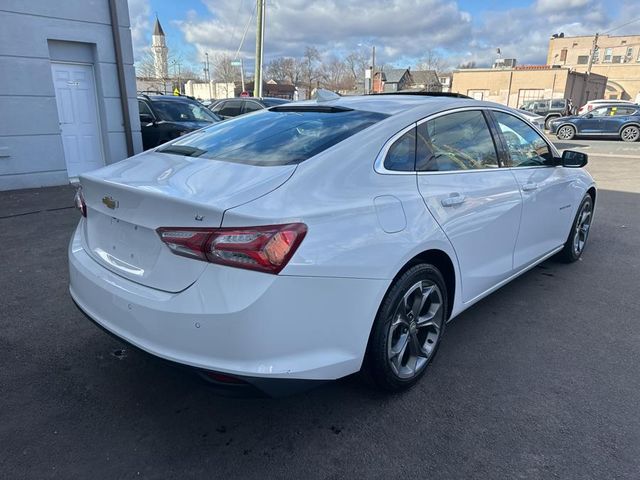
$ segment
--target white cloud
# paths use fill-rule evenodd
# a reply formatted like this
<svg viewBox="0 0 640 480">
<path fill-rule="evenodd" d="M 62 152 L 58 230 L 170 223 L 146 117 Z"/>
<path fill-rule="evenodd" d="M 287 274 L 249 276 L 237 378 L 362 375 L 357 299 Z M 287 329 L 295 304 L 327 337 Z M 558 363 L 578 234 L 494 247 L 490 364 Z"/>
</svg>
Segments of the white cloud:
<svg viewBox="0 0 640 480">
<path fill-rule="evenodd" d="M 131 27 L 131 31 L 134 54 L 134 58 L 137 60 L 148 50 L 149 46 L 151 27 L 151 23 L 150 19 L 151 11 L 149 0 L 129 0 L 128 2 Z"/>
<path fill-rule="evenodd" d="M 377 44 L 380 63 L 399 59 L 398 55 L 408 59 L 421 57 L 429 49 L 459 47 L 465 44 L 471 33 L 471 16 L 458 8 L 456 3 L 437 0 L 330 0 L 311 2 L 304 0 L 273 0 L 268 3 L 265 49 L 268 57 L 283 55 L 300 56 L 306 46 L 315 46 L 320 50 L 347 51 L 359 48 L 358 43 Z M 223 2 L 212 0 L 203 0 L 211 13 L 211 18 L 201 19 L 190 16 L 178 23 L 186 41 L 195 45 L 199 53 L 225 51 L 235 53 L 243 31 L 252 11 L 253 2 L 247 2 L 246 8 L 238 12 L 238 2 Z M 253 58 L 255 36 L 252 22 L 241 53 Z"/>
</svg>

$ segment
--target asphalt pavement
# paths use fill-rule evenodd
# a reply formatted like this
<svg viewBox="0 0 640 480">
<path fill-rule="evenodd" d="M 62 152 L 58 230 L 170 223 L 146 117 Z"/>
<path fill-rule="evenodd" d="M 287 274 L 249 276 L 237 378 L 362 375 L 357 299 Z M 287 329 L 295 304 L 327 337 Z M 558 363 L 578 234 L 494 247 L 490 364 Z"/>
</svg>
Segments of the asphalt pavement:
<svg viewBox="0 0 640 480">
<path fill-rule="evenodd" d="M 595 220 L 584 259 L 568 266 L 549 260 L 471 308 L 449 325 L 439 353 L 422 382 L 405 394 L 389 396 L 371 390 L 353 376 L 300 395 L 278 399 L 232 399 L 220 397 L 195 377 L 128 348 L 99 330 L 76 310 L 67 292 L 66 246 L 79 215 L 72 207 L 73 189 L 66 187 L 0 193 L 0 478 L 182 479 L 199 478 L 275 478 L 594 479 L 640 479 L 640 168 L 640 145 L 576 140 L 560 148 L 581 148 L 591 155 L 589 168 L 600 183 Z"/>
</svg>

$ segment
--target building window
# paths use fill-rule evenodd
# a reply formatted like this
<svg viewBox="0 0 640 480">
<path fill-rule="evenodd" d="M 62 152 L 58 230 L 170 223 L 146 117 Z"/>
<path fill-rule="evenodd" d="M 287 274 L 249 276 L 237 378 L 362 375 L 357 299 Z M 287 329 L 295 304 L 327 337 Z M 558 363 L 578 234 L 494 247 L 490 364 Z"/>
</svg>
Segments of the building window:
<svg viewBox="0 0 640 480">
<path fill-rule="evenodd" d="M 633 56 L 633 47 L 627 47 L 625 58 L 625 61 L 631 61 Z"/>
<path fill-rule="evenodd" d="M 639 62 L 640 62 L 640 47 L 638 51 L 638 56 L 636 61 Z"/>
<path fill-rule="evenodd" d="M 622 63 L 622 56 L 618 56 L 620 55 L 616 56 L 613 56 L 612 59 L 612 63 Z"/>
<path fill-rule="evenodd" d="M 604 63 L 611 63 L 612 61 L 612 48 L 606 48 L 605 51 L 604 59 Z"/>
<path fill-rule="evenodd" d="M 560 55 L 560 61 L 565 62 L 566 62 L 567 54 L 567 49 L 565 48 L 566 49 L 562 49 Z"/>
<path fill-rule="evenodd" d="M 584 64 L 588 64 L 588 55 L 583 55 L 577 57 L 577 64 L 584 65 Z"/>
<path fill-rule="evenodd" d="M 593 63 L 597 63 L 599 62 L 600 50 L 598 47 L 596 47 L 593 54 Z"/>
</svg>

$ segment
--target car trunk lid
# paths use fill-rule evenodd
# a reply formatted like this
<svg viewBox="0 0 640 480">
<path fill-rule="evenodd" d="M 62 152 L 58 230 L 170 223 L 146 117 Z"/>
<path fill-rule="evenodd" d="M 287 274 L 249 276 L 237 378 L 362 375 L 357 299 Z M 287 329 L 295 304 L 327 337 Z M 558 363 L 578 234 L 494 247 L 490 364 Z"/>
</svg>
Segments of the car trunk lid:
<svg viewBox="0 0 640 480">
<path fill-rule="evenodd" d="M 200 261 L 173 255 L 156 233 L 158 227 L 220 227 L 225 210 L 258 198 L 281 186 L 295 172 L 295 165 L 264 167 L 153 152 L 149 152 L 80 176 L 80 182 L 88 211 L 83 234 L 84 249 L 98 262 L 113 272 L 143 285 L 170 292 L 179 292 L 194 283 L 207 265 Z"/>
</svg>

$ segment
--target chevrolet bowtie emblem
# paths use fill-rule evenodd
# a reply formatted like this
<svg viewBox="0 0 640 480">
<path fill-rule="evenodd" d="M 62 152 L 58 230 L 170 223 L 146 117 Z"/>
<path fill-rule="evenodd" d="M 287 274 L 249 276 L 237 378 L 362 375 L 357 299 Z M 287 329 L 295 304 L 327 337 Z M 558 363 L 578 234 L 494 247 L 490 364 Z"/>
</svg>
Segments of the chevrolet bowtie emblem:
<svg viewBox="0 0 640 480">
<path fill-rule="evenodd" d="M 119 203 L 116 199 L 115 201 L 111 196 L 106 196 L 102 198 L 102 203 L 107 207 L 113 210 L 119 207 Z"/>
</svg>

